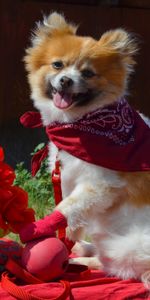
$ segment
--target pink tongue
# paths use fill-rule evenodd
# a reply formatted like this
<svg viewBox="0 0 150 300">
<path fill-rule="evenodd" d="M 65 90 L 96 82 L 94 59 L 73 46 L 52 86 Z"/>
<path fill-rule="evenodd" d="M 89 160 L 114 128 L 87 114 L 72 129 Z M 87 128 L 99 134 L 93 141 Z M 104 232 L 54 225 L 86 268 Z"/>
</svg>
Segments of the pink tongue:
<svg viewBox="0 0 150 300">
<path fill-rule="evenodd" d="M 67 94 L 68 93 L 61 94 L 57 92 L 58 93 L 54 94 L 53 99 L 55 106 L 61 109 L 67 108 L 71 105 L 73 101 L 71 95 Z"/>
</svg>

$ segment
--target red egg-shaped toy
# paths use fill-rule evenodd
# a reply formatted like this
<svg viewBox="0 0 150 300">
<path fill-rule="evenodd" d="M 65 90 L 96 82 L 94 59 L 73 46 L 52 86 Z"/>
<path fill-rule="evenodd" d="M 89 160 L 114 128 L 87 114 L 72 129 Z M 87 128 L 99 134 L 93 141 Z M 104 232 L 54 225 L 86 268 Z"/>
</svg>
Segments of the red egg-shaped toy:
<svg viewBox="0 0 150 300">
<path fill-rule="evenodd" d="M 68 264 L 68 251 L 66 247 L 62 241 L 56 238 L 52 238 L 50 237 L 48 238 L 40 239 L 32 241 L 26 244 L 27 245 L 23 248 L 22 257 L 22 266 L 29 272 L 43 281 L 49 281 L 57 278 L 61 276 L 66 271 Z"/>
</svg>

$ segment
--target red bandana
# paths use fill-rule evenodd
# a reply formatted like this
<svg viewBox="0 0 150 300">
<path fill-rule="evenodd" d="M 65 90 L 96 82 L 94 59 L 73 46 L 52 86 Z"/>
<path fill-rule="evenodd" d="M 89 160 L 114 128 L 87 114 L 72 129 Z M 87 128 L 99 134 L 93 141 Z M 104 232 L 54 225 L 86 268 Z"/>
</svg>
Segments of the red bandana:
<svg viewBox="0 0 150 300">
<path fill-rule="evenodd" d="M 125 99 L 121 99 L 113 104 L 95 111 L 87 114 L 74 122 L 66 123 L 61 123 L 55 122 L 46 127 L 46 132 L 49 138 L 59 149 L 67 151 L 70 154 L 90 163 L 114 170 L 121 171 L 146 171 L 150 170 L 150 129 L 137 112 L 132 109 Z M 21 123 L 25 126 L 34 128 L 42 126 L 41 118 L 39 113 L 31 112 L 26 112 L 21 118 Z M 43 157 L 47 155 L 47 151 L 46 148 L 44 153 L 42 152 Z"/>
</svg>

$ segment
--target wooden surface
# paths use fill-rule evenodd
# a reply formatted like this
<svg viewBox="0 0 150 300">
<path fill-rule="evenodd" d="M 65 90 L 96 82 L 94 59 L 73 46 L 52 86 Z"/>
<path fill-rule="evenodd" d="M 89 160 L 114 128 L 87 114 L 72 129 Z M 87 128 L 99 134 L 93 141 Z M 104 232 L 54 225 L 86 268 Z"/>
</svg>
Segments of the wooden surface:
<svg viewBox="0 0 150 300">
<path fill-rule="evenodd" d="M 130 99 L 134 106 L 150 116 L 150 54 L 150 10 L 147 5 L 150 1 L 144 1 L 143 7 L 139 9 L 141 1 L 113 1 L 113 4 L 118 3 L 119 6 L 109 6 L 100 5 L 103 1 L 77 1 L 73 4 L 69 3 L 73 1 L 63 1 L 21 0 L 1 0 L 0 5 L 1 33 L 1 64 L 0 81 L 1 85 L 0 104 L 0 125 L 1 131 L 0 142 L 6 140 L 3 135 L 9 131 L 11 137 L 11 128 L 19 127 L 19 116 L 24 112 L 32 108 L 32 104 L 30 100 L 30 95 L 23 64 L 22 59 L 24 55 L 24 50 L 29 44 L 29 37 L 32 29 L 35 25 L 35 21 L 42 19 L 42 13 L 47 14 L 51 11 L 57 10 L 64 13 L 67 19 L 80 24 L 79 30 L 79 34 L 90 35 L 98 39 L 102 33 L 112 28 L 123 27 L 131 32 L 135 32 L 141 41 L 140 45 L 141 49 L 137 58 L 137 64 L 136 71 L 132 78 L 130 86 Z M 129 2 L 136 3 L 138 8 L 129 6 Z"/>
</svg>

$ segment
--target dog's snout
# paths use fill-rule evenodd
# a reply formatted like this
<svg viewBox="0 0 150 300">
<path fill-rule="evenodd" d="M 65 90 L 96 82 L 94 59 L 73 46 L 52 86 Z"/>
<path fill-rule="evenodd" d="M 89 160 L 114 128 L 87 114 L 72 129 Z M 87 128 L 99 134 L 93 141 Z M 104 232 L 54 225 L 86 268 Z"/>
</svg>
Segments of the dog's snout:
<svg viewBox="0 0 150 300">
<path fill-rule="evenodd" d="M 60 80 L 61 87 L 63 88 L 67 88 L 72 86 L 73 84 L 73 80 L 70 78 L 66 76 L 63 76 Z"/>
</svg>

